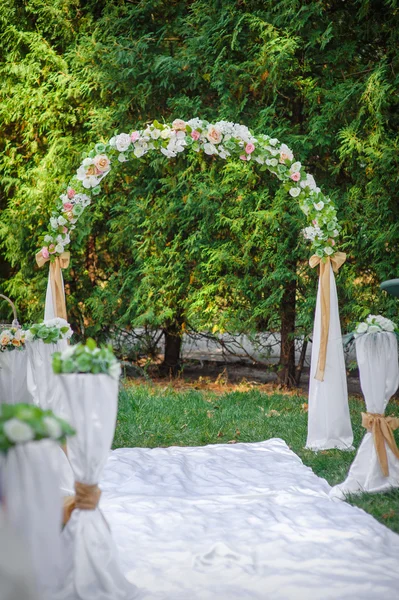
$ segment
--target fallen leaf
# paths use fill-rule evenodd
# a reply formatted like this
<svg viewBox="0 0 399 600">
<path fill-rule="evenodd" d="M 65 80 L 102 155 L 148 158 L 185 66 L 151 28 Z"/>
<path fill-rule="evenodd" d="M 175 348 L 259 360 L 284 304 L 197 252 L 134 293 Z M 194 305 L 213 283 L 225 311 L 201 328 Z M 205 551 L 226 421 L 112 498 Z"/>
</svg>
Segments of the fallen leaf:
<svg viewBox="0 0 399 600">
<path fill-rule="evenodd" d="M 301 407 L 303 411 L 304 412 L 308 412 L 308 402 L 307 404 L 306 402 L 302 404 Z"/>
<path fill-rule="evenodd" d="M 218 439 L 219 438 L 223 437 L 223 435 L 222 431 L 219 431 L 217 435 Z"/>
<path fill-rule="evenodd" d="M 236 444 L 237 442 L 237 440 L 231 440 L 226 443 L 230 444 Z"/>
<path fill-rule="evenodd" d="M 277 411 L 273 409 L 271 410 L 267 413 L 268 418 L 269 417 L 276 416 L 280 416 L 280 412 Z"/>
<path fill-rule="evenodd" d="M 213 412 L 208 410 L 207 412 L 207 416 L 208 418 L 212 418 L 214 415 L 214 413 Z"/>
</svg>

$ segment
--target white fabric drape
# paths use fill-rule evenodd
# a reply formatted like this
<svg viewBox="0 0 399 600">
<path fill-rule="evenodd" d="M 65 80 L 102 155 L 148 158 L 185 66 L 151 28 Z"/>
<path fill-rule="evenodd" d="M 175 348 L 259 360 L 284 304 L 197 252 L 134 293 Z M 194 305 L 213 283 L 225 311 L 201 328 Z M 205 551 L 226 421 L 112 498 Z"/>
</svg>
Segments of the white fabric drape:
<svg viewBox="0 0 399 600">
<path fill-rule="evenodd" d="M 53 460 L 55 455 L 54 450 L 55 442 L 48 440 L 42 440 L 19 445 L 9 450 L 6 456 L 0 456 L 1 486 L 4 494 L 7 520 L 24 542 L 31 559 L 41 599 L 46 600 L 53 600 L 54 594 L 61 584 L 61 531 L 62 509 L 58 478 L 58 463 Z"/>
<path fill-rule="evenodd" d="M 314 325 L 309 388 L 308 415 L 308 433 L 306 447 L 316 451 L 329 448 L 350 449 L 353 441 L 353 436 L 349 411 L 346 372 L 339 315 L 338 301 L 334 273 L 330 266 L 330 320 L 324 381 L 319 381 L 314 378 L 316 371 L 320 345 L 321 329 L 321 300 L 320 281 L 318 291 Z"/>
<path fill-rule="evenodd" d="M 69 413 L 58 376 L 54 375 L 52 368 L 52 354 L 57 351 L 63 351 L 67 346 L 67 340 L 62 340 L 56 343 L 46 344 L 41 340 L 36 340 L 31 342 L 26 342 L 26 349 L 28 354 L 30 373 L 28 384 L 34 403 L 38 405 L 45 410 L 51 410 L 58 416 L 67 420 Z M 60 488 L 63 495 L 67 495 L 73 493 L 74 478 L 72 469 L 68 460 L 63 450 L 59 446 L 53 450 L 55 455 L 54 460 L 58 460 L 58 468 Z"/>
<path fill-rule="evenodd" d="M 57 596 L 57 600 L 130 600 L 137 597 L 135 587 L 125 579 L 120 570 L 118 557 L 109 527 L 99 507 L 94 510 L 85 510 L 75 509 L 62 533 L 65 565 L 64 574 L 64 581 L 61 593 Z M 73 469 L 76 481 L 90 485 L 97 484 L 101 478 L 102 473 L 112 442 L 115 428 L 117 409 L 118 383 L 107 375 L 75 374 L 59 376 L 68 403 L 70 424 L 76 429 L 77 435 L 68 439 L 67 447 L 69 459 Z"/>
<path fill-rule="evenodd" d="M 32 565 L 32 562 L 23 540 L 16 532 L 14 528 L 8 523 L 5 512 L 0 503 L 0 596 L 1 600 L 39 600 L 39 596 Z"/>
<path fill-rule="evenodd" d="M 35 403 L 45 410 L 53 410 L 54 413 L 63 418 L 67 418 L 66 408 L 62 400 L 62 392 L 58 376 L 54 375 L 52 367 L 52 353 L 64 350 L 67 346 L 67 340 L 61 340 L 56 343 L 45 344 L 41 339 L 25 343 L 28 355 L 28 359 L 31 367 L 32 379 L 28 384 Z"/>
<path fill-rule="evenodd" d="M 51 286 L 51 271 L 49 268 L 48 277 L 48 281 L 46 293 L 45 305 L 44 320 L 52 319 L 58 316 L 55 312 L 52 295 Z M 61 270 L 61 278 L 63 290 L 64 290 L 64 283 L 63 276 Z"/>
<path fill-rule="evenodd" d="M 5 351 L 0 353 L 0 403 L 16 404 L 17 403 L 32 403 L 33 399 L 31 394 L 28 389 L 27 382 L 27 374 L 28 356 L 26 350 L 14 350 L 10 351 Z"/>
<path fill-rule="evenodd" d="M 356 340 L 356 353 L 362 391 L 365 398 L 367 412 L 380 414 L 384 413 L 389 400 L 398 388 L 399 384 L 398 346 L 395 334 L 385 332 L 359 336 Z M 383 475 L 378 460 L 371 432 L 366 432 L 353 463 L 350 468 L 347 479 L 342 483 L 332 488 L 330 496 L 342 499 L 348 493 L 353 493 L 362 491 L 377 492 L 392 487 L 399 487 L 399 462 L 386 443 L 389 473 L 388 478 Z"/>
</svg>

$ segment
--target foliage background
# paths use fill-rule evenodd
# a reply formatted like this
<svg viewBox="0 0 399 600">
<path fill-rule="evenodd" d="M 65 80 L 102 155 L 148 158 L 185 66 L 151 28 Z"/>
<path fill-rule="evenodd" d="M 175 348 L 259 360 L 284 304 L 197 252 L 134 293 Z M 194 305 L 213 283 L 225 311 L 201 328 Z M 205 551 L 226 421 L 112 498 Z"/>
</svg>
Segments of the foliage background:
<svg viewBox="0 0 399 600">
<path fill-rule="evenodd" d="M 317 1 L 196 0 L 188 3 L 176 0 L 131 1 L 113 0 L 6 0 L 0 6 L 0 237 L 1 241 L 0 288 L 16 300 L 23 320 L 41 318 L 47 269 L 38 270 L 34 263 L 38 233 L 48 220 L 52 203 L 79 164 L 82 151 L 92 143 L 151 120 L 200 117 L 215 121 L 221 118 L 246 124 L 256 132 L 270 132 L 294 149 L 294 153 L 338 204 L 344 232 L 342 248 L 350 257 L 337 278 L 344 329 L 369 312 L 382 312 L 397 318 L 397 304 L 378 289 L 381 281 L 398 276 L 399 249 L 398 70 L 399 10 L 397 0 Z M 280 328 L 286 306 L 294 310 L 296 331 L 310 333 L 317 277 L 305 267 L 308 253 L 299 233 L 302 221 L 293 201 L 282 197 L 269 177 L 242 169 L 242 165 L 217 166 L 204 158 L 174 167 L 162 160 L 131 165 L 120 178 L 107 182 L 108 194 L 101 195 L 72 242 L 72 267 L 66 275 L 69 311 L 75 329 L 94 336 L 115 320 L 122 325 L 150 324 L 177 328 L 200 327 L 251 331 Z"/>
</svg>

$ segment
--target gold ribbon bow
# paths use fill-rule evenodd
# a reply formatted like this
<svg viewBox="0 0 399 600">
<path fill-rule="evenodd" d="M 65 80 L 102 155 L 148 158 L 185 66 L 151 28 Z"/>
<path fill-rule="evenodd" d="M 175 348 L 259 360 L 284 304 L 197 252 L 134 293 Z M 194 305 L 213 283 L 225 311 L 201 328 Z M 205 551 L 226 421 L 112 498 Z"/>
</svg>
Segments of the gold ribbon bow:
<svg viewBox="0 0 399 600">
<path fill-rule="evenodd" d="M 399 418 L 391 416 L 385 416 L 381 414 L 371 413 L 362 413 L 362 426 L 372 433 L 374 444 L 378 459 L 382 472 L 385 477 L 389 476 L 389 471 L 387 455 L 385 441 L 395 456 L 399 459 L 399 451 L 394 436 L 393 431 L 399 428 Z"/>
<path fill-rule="evenodd" d="M 337 273 L 339 269 L 344 263 L 346 259 L 346 254 L 342 252 L 336 252 L 333 256 L 322 259 L 316 255 L 312 256 L 309 261 L 310 267 L 313 268 L 320 264 L 320 282 L 321 304 L 321 333 L 319 353 L 316 373 L 314 378 L 320 381 L 324 380 L 325 367 L 326 363 L 327 347 L 329 333 L 330 315 L 330 263 L 334 272 Z"/>
<path fill-rule="evenodd" d="M 50 261 L 50 279 L 53 304 L 56 316 L 67 320 L 65 297 L 62 281 L 61 273 L 61 269 L 65 269 L 69 266 L 70 258 L 70 252 L 65 252 L 56 257 L 54 261 Z M 36 255 L 36 261 L 40 269 L 50 258 L 44 258 L 40 250 Z"/>
<path fill-rule="evenodd" d="M 69 520 L 74 509 L 87 510 L 95 510 L 100 500 L 101 492 L 97 484 L 90 485 L 75 481 L 75 496 L 68 496 L 64 498 L 63 513 L 63 524 L 65 525 Z"/>
</svg>

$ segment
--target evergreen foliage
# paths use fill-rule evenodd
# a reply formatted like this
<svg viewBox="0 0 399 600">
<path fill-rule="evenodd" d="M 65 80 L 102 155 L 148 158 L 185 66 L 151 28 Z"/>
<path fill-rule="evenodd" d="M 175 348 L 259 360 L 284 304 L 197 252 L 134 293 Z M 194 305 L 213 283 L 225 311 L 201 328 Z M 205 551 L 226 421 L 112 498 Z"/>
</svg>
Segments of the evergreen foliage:
<svg viewBox="0 0 399 600">
<path fill-rule="evenodd" d="M 345 328 L 371 312 L 397 317 L 396 302 L 378 290 L 380 281 L 399 275 L 398 54 L 398 4 L 396 0 L 321 1 L 197 0 L 191 2 L 156 0 L 150 2 L 58 0 L 9 0 L 0 6 L 0 233 L 3 252 L 0 287 L 15 299 L 25 319 L 41 317 L 47 269 L 38 270 L 34 262 L 38 236 L 46 225 L 52 204 L 79 163 L 81 152 L 90 144 L 153 119 L 192 118 L 224 119 L 244 123 L 257 133 L 271 133 L 292 147 L 296 155 L 338 205 L 344 232 L 344 248 L 350 257 L 337 278 Z M 96 336 L 115 321 L 124 326 L 148 324 L 165 328 L 177 336 L 188 327 L 238 331 L 279 330 L 283 324 L 289 341 L 294 330 L 310 334 L 317 276 L 307 266 L 308 253 L 299 233 L 303 223 L 294 201 L 280 194 L 271 176 L 247 171 L 240 163 L 222 166 L 203 158 L 173 165 L 159 159 L 150 165 L 138 162 L 121 178 L 108 181 L 84 225 L 74 232 L 71 269 L 66 275 L 70 320 L 80 332 Z M 286 359 L 292 361 L 292 345 L 288 344 Z"/>
</svg>

